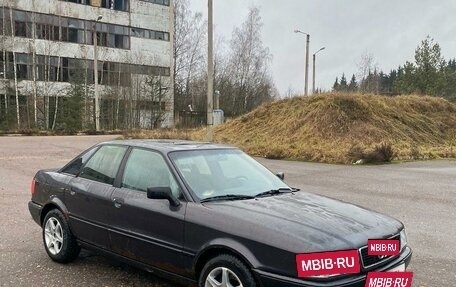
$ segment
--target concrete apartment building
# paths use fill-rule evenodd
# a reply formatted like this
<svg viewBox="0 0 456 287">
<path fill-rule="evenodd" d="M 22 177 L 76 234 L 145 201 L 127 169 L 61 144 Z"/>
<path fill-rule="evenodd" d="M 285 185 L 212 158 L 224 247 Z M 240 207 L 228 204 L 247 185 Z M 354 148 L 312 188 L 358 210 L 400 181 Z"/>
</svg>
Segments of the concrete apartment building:
<svg viewBox="0 0 456 287">
<path fill-rule="evenodd" d="M 90 88 L 87 92 L 88 98 L 93 98 L 94 76 L 94 30 L 97 34 L 98 89 L 103 107 L 103 98 L 120 99 L 117 109 L 127 106 L 128 99 L 134 98 L 136 102 L 142 102 L 136 115 L 136 120 L 143 127 L 150 127 L 153 115 L 148 107 L 159 104 L 161 115 L 160 126 L 173 126 L 172 69 L 173 65 L 172 50 L 173 13 L 171 0 L 0 0 L 1 31 L 2 35 L 0 65 L 0 94 L 6 94 L 6 86 L 15 87 L 14 75 L 16 74 L 20 95 L 55 96 L 60 94 L 69 86 L 76 69 L 82 68 L 85 72 L 85 80 Z M 151 78 L 158 79 L 163 86 L 160 90 L 159 99 L 149 93 L 145 87 Z M 15 52 L 16 70 L 14 68 L 12 52 Z"/>
</svg>

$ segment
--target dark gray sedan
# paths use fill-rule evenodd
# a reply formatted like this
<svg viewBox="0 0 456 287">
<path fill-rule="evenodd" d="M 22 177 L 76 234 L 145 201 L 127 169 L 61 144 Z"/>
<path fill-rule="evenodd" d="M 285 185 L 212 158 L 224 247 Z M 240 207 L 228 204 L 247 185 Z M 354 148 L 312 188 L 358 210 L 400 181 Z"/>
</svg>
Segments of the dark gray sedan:
<svg viewBox="0 0 456 287">
<path fill-rule="evenodd" d="M 372 271 L 405 270 L 410 261 L 412 252 L 408 246 L 403 224 L 390 217 L 352 205 L 290 187 L 283 181 L 284 175 L 272 173 L 256 161 L 238 149 L 219 145 L 191 142 L 149 141 L 118 141 L 103 143 L 90 148 L 60 169 L 40 170 L 32 181 L 32 199 L 28 206 L 33 218 L 43 229 L 44 248 L 52 260 L 63 263 L 74 260 L 82 248 L 91 249 L 187 285 L 210 286 L 364 286 L 367 272 Z M 358 250 L 361 269 L 357 274 L 327 274 L 322 276 L 298 277 L 297 254 L 325 252 L 340 250 Z M 400 239 L 400 256 L 368 256 L 366 247 L 369 239 Z"/>
</svg>

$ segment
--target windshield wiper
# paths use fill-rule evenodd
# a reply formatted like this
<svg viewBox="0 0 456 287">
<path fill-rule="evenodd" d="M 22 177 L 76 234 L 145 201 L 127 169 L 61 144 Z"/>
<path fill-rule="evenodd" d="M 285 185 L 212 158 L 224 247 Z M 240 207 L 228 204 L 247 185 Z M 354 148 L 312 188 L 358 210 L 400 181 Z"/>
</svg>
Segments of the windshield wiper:
<svg viewBox="0 0 456 287">
<path fill-rule="evenodd" d="M 299 189 L 289 188 L 280 188 L 278 189 L 274 189 L 260 193 L 255 196 L 255 198 L 262 197 L 271 196 L 288 193 L 291 193 L 299 191 Z"/>
<path fill-rule="evenodd" d="M 204 199 L 200 201 L 201 203 L 218 201 L 227 200 L 243 200 L 252 199 L 256 198 L 254 196 L 246 195 L 241 195 L 229 194 L 227 195 L 215 196 L 207 198 Z"/>
</svg>

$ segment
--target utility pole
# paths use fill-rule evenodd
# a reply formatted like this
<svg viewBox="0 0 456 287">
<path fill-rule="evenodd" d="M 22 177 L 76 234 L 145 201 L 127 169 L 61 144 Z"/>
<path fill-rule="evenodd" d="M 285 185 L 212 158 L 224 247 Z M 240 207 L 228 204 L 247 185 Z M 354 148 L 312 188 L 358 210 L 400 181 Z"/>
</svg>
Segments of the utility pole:
<svg viewBox="0 0 456 287">
<path fill-rule="evenodd" d="M 99 103 L 98 82 L 98 48 L 97 27 L 97 23 L 103 18 L 100 14 L 93 25 L 93 33 L 94 55 L 94 69 L 93 67 L 94 75 L 94 88 L 95 110 L 95 127 L 96 131 L 100 131 L 100 108 Z"/>
<path fill-rule="evenodd" d="M 316 55 L 321 51 L 325 49 L 325 46 L 318 50 L 318 51 L 313 54 L 313 79 L 312 94 L 315 94 L 316 88 Z"/>
<path fill-rule="evenodd" d="M 214 84 L 214 73 L 213 50 L 213 0 L 208 0 L 208 80 L 207 103 L 207 140 L 211 143 L 213 140 L 213 106 Z"/>
<path fill-rule="evenodd" d="M 309 69 L 309 57 L 310 39 L 310 34 L 303 32 L 299 30 L 295 30 L 294 32 L 306 35 L 306 53 L 305 72 L 305 82 L 304 95 L 307 96 L 308 94 L 308 87 Z"/>
<path fill-rule="evenodd" d="M 309 56 L 310 36 L 308 33 L 306 36 L 306 58 L 305 83 L 305 96 L 308 96 L 308 87 L 309 69 Z"/>
</svg>

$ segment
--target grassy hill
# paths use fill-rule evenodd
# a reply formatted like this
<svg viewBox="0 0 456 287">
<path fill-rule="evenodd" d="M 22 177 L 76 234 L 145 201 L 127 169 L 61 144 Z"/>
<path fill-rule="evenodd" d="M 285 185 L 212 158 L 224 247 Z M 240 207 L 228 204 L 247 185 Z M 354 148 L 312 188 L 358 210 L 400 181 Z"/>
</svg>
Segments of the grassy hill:
<svg viewBox="0 0 456 287">
<path fill-rule="evenodd" d="M 252 112 L 216 128 L 215 133 L 215 141 L 235 145 L 252 155 L 273 158 L 335 163 L 351 163 L 360 160 L 373 162 L 393 159 L 421 159 L 445 157 L 456 157 L 456 105 L 440 98 L 417 96 L 406 96 L 390 97 L 371 95 L 333 94 L 325 94 L 315 96 L 294 98 L 277 101 L 262 106 Z M 174 133 L 168 131 L 168 134 L 155 133 L 147 134 L 136 133 L 132 137 L 176 137 L 200 140 L 204 139 L 205 131 L 193 131 L 189 133 Z"/>
</svg>

